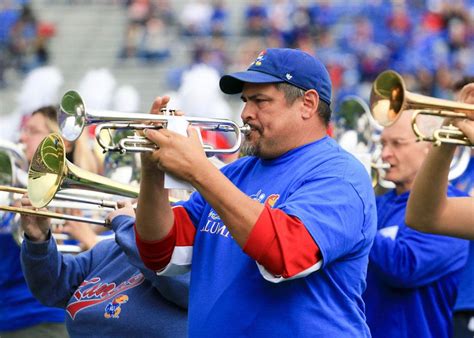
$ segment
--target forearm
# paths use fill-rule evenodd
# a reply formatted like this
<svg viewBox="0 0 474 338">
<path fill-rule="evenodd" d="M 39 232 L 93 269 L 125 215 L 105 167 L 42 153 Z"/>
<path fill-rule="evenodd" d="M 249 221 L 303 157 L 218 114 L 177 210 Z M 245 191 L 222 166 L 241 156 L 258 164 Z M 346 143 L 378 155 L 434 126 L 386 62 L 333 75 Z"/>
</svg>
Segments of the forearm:
<svg viewBox="0 0 474 338">
<path fill-rule="evenodd" d="M 84 131 L 76 142 L 74 149 L 74 154 L 73 156 L 75 164 L 84 169 L 90 172 L 95 173 L 99 173 L 99 161 L 89 143 L 89 138 L 88 134 Z"/>
<path fill-rule="evenodd" d="M 201 167 L 196 173 L 192 179 L 191 183 L 201 194 L 208 203 L 212 206 L 228 229 L 236 242 L 243 248 L 256 222 L 264 209 L 264 205 L 257 201 L 253 200 L 242 192 L 213 165 L 209 161 L 205 166 Z"/>
<path fill-rule="evenodd" d="M 140 187 L 140 191 L 136 213 L 136 229 L 138 234 L 143 240 L 150 241 L 162 240 L 170 231 L 174 222 L 174 217 L 169 202 L 168 192 L 164 187 L 164 182 L 163 173 L 157 170 L 147 169 L 143 169 Z"/>
<path fill-rule="evenodd" d="M 135 220 L 131 217 L 123 216 L 113 218 L 112 226 L 116 235 L 116 241 L 127 257 L 130 263 L 131 264 L 139 269 L 144 275 L 163 296 L 174 303 L 183 308 L 187 308 L 187 304 L 189 289 L 189 274 L 182 276 L 166 277 L 168 276 L 158 276 L 149 269 L 146 268 L 140 258 L 135 241 L 133 226 Z"/>
<path fill-rule="evenodd" d="M 65 307 L 73 292 L 67 288 L 67 282 L 59 280 L 59 276 L 55 272 L 61 273 L 61 255 L 57 250 L 54 240 L 49 238 L 43 242 L 35 242 L 25 239 L 22 245 L 21 256 L 22 269 L 29 288 L 34 296 L 43 304 L 48 306 Z"/>
<path fill-rule="evenodd" d="M 406 218 L 407 225 L 421 231 L 430 231 L 434 230 L 442 224 L 446 224 L 445 216 L 445 212 L 447 205 L 447 196 L 448 176 L 450 168 L 450 164 L 454 154 L 455 146 L 443 144 L 439 147 L 433 147 L 430 151 L 415 179 L 413 187 L 411 191 L 407 207 Z"/>
</svg>

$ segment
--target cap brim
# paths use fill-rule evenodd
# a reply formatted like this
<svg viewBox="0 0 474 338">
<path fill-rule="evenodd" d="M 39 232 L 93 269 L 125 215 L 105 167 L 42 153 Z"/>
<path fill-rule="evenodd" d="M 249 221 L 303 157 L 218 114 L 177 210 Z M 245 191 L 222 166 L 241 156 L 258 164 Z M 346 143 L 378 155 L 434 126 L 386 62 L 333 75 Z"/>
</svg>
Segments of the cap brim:
<svg viewBox="0 0 474 338">
<path fill-rule="evenodd" d="M 220 80 L 219 84 L 222 91 L 227 94 L 236 94 L 242 92 L 243 87 L 244 83 L 271 83 L 284 82 L 283 80 L 275 76 L 260 72 L 249 70 L 248 71 L 233 73 L 228 75 L 224 75 Z"/>
</svg>

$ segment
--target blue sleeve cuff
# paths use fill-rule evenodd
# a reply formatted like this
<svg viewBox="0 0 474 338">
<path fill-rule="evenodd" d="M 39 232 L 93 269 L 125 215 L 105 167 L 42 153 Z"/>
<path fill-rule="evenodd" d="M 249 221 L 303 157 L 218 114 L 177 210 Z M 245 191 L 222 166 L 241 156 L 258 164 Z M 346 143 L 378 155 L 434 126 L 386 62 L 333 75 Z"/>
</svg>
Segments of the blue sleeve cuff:
<svg viewBox="0 0 474 338">
<path fill-rule="evenodd" d="M 135 218 L 131 216 L 125 215 L 118 215 L 112 220 L 111 225 L 111 226 L 115 233 L 121 225 L 130 223 L 134 224 L 135 222 Z"/>
<path fill-rule="evenodd" d="M 49 231 L 48 236 L 46 241 L 36 242 L 30 240 L 26 234 L 24 236 L 23 247 L 29 255 L 34 256 L 44 256 L 48 254 L 48 253 L 55 245 L 54 239 L 52 238 L 51 231 Z"/>
</svg>

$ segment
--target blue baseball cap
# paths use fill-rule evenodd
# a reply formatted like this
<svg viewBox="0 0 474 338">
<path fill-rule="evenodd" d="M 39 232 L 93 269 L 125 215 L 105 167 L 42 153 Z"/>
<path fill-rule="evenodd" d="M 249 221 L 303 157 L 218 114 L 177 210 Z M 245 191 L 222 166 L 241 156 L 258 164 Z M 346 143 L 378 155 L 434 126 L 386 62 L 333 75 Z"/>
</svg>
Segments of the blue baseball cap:
<svg viewBox="0 0 474 338">
<path fill-rule="evenodd" d="M 330 105 L 331 101 L 331 92 L 332 84 L 326 67 L 317 59 L 313 56 L 300 50 L 285 48 L 272 48 L 262 51 L 259 55 L 246 71 L 234 73 L 222 76 L 219 84 L 222 91 L 227 94 L 236 94 L 242 92 L 244 83 L 278 83 L 285 82 L 295 86 L 304 90 L 314 89 L 318 92 L 320 99 Z"/>
</svg>

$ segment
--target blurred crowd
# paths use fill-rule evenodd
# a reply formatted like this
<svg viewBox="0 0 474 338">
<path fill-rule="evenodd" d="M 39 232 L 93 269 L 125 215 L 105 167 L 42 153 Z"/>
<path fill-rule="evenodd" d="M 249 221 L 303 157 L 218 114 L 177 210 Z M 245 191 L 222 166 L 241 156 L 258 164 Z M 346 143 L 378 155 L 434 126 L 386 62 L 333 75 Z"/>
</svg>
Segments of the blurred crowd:
<svg viewBox="0 0 474 338">
<path fill-rule="evenodd" d="M 48 40 L 55 35 L 55 26 L 47 22 L 41 21 L 37 16 L 28 0 L 2 0 L 0 3 L 0 89 L 6 85 L 5 75 L 5 71 L 10 68 L 17 70 L 21 74 L 25 74 L 35 68 L 48 64 L 50 57 L 48 47 Z"/>
<path fill-rule="evenodd" d="M 403 75 L 410 89 L 422 94 L 450 99 L 452 85 L 464 76 L 474 74 L 473 19 L 474 6 L 472 2 L 460 0 L 450 1 L 409 0 L 387 1 L 380 0 L 340 2 L 323 0 L 303 2 L 284 0 L 273 1 L 253 0 L 247 2 L 242 13 L 231 12 L 230 4 L 222 0 L 186 2 L 178 13 L 173 10 L 170 2 L 166 0 L 131 0 L 126 2 L 128 17 L 125 42 L 121 54 L 123 58 L 136 57 L 157 60 L 169 57 L 173 52 L 171 36 L 177 36 L 191 46 L 190 63 L 206 63 L 222 73 L 246 66 L 263 47 L 287 47 L 298 48 L 318 56 L 328 67 L 333 81 L 335 100 L 347 94 L 366 96 L 371 83 L 381 71 L 391 68 Z M 172 70 L 170 74 L 170 83 L 179 84 L 180 70 Z M 241 20 L 232 20 L 237 15 Z M 235 22 L 241 23 L 236 27 Z"/>
<path fill-rule="evenodd" d="M 355 94 L 367 98 L 371 83 L 381 71 L 390 68 L 402 74 L 410 90 L 423 94 L 443 98 L 451 98 L 451 86 L 464 76 L 474 74 L 473 20 L 474 4 L 468 0 L 380 0 L 339 2 L 326 0 L 310 1 L 279 0 L 275 1 L 249 0 L 236 6 L 225 0 L 196 0 L 184 2 L 179 6 L 168 0 L 110 0 L 111 4 L 123 6 L 127 20 L 122 43 L 118 52 L 118 60 L 137 59 L 154 63 L 169 60 L 182 51 L 179 46 L 184 46 L 189 55 L 189 64 L 176 66 L 176 62 L 171 64 L 167 82 L 172 90 L 179 87 L 183 71 L 195 64 L 206 64 L 215 68 L 220 74 L 247 66 L 263 47 L 287 47 L 298 48 L 318 56 L 328 67 L 333 82 L 334 102 L 347 94 Z M 24 73 L 38 66 L 48 63 L 49 57 L 47 42 L 55 33 L 55 27 L 38 19 L 29 4 L 32 0 L 3 0 L 0 5 L 0 86 L 4 84 L 2 74 L 6 68 L 13 67 Z M 79 5 L 80 0 L 64 2 Z M 84 0 L 84 4 L 92 2 Z"/>
</svg>

